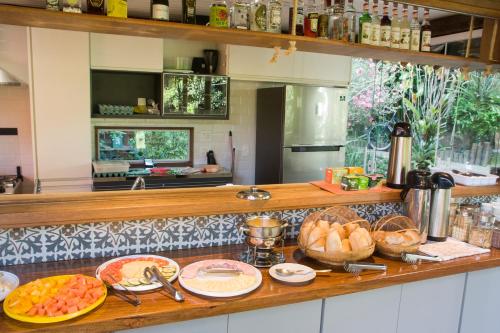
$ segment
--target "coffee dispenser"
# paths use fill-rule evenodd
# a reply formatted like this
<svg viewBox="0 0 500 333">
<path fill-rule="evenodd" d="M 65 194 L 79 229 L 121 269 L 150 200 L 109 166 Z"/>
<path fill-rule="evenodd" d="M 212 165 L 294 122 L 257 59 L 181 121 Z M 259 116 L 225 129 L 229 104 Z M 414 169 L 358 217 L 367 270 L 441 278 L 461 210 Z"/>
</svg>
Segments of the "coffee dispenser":
<svg viewBox="0 0 500 333">
<path fill-rule="evenodd" d="M 432 186 L 430 215 L 428 239 L 435 241 L 445 241 L 448 234 L 448 229 L 450 209 L 451 192 L 451 188 L 455 186 L 454 179 L 450 174 L 443 172 L 436 172 L 431 177 Z"/>
<path fill-rule="evenodd" d="M 410 170 L 407 175 L 407 183 L 404 190 L 401 193 L 401 198 L 403 201 L 404 214 L 410 218 L 415 224 L 421 235 L 421 242 L 424 243 L 427 241 L 427 237 L 429 225 L 431 197 L 431 172 L 424 170 Z"/>
<path fill-rule="evenodd" d="M 411 148 L 412 144 L 411 131 L 411 127 L 409 123 L 400 122 L 402 123 L 396 123 L 391 134 L 391 142 L 387 178 L 387 185 L 388 187 L 401 189 L 405 187 L 407 173 L 409 172 L 411 165 Z"/>
</svg>

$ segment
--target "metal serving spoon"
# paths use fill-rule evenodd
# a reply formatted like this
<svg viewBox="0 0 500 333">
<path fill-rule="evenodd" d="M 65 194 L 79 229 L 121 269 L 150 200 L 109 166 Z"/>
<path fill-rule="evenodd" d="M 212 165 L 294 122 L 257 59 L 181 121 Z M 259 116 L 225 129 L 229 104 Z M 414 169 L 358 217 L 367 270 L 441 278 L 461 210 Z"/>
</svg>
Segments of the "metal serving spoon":
<svg viewBox="0 0 500 333">
<path fill-rule="evenodd" d="M 296 270 L 292 270 L 284 268 L 277 268 L 275 270 L 278 275 L 283 276 L 301 275 L 305 275 L 309 274 L 313 272 L 320 273 L 327 273 L 333 271 L 330 269 L 316 270 L 312 269 L 306 270 L 302 269 Z"/>
</svg>

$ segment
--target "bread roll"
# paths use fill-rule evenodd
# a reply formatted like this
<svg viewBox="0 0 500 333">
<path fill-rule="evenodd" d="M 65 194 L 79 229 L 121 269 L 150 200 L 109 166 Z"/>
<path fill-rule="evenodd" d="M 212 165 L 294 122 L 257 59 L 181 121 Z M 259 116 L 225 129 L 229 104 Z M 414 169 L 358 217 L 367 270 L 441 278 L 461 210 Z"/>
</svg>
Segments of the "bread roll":
<svg viewBox="0 0 500 333">
<path fill-rule="evenodd" d="M 342 249 L 342 241 L 340 237 L 338 232 L 334 229 L 331 229 L 328 234 L 326 241 L 325 248 L 326 252 L 334 252 L 341 251 Z"/>
<path fill-rule="evenodd" d="M 342 252 L 348 252 L 352 251 L 351 245 L 349 239 L 343 239 L 342 242 Z"/>
<path fill-rule="evenodd" d="M 320 238 L 322 239 L 319 239 L 314 243 L 309 246 L 309 249 L 312 250 L 320 252 L 325 252 L 325 238 Z"/>
<path fill-rule="evenodd" d="M 417 244 L 421 241 L 421 237 L 419 233 L 415 230 L 408 230 L 404 232 L 404 236 L 409 237 L 409 245 L 412 245 Z"/>
<path fill-rule="evenodd" d="M 330 225 L 330 229 L 334 229 L 338 232 L 341 239 L 345 239 L 347 238 L 346 233 L 344 229 L 340 223 L 336 222 L 335 222 Z"/>
<path fill-rule="evenodd" d="M 323 244 L 324 246 L 324 241 L 327 235 L 327 232 L 322 228 L 318 226 L 317 226 L 313 228 L 310 233 L 307 242 L 307 247 L 309 248 L 319 240 L 323 240 Z"/>
<path fill-rule="evenodd" d="M 321 228 L 327 233 L 329 232 L 330 224 L 328 221 L 323 220 L 319 220 L 316 225 L 316 226 Z"/>
<path fill-rule="evenodd" d="M 352 232 L 358 228 L 359 228 L 359 225 L 356 223 L 348 223 L 344 225 L 344 229 L 346 233 L 346 237 L 349 237 Z"/>
<path fill-rule="evenodd" d="M 360 228 L 355 230 L 349 235 L 349 240 L 351 244 L 352 251 L 358 251 L 366 248 L 370 246 L 371 245 L 371 241 L 370 240 L 366 238 L 365 234 L 360 230 L 362 229 L 367 230 L 363 228 Z"/>
<path fill-rule="evenodd" d="M 358 232 L 364 238 L 365 242 L 367 245 L 368 246 L 372 244 L 372 239 L 370 234 L 367 229 L 361 227 L 357 229 L 353 232 Z"/>
<path fill-rule="evenodd" d="M 385 232 L 381 230 L 380 230 L 372 233 L 372 236 L 375 241 L 379 242 L 383 240 L 384 240 L 385 236 Z"/>
<path fill-rule="evenodd" d="M 392 245 L 398 245 L 402 244 L 405 240 L 405 239 L 402 234 L 395 232 L 386 232 L 385 238 L 384 239 L 387 244 Z"/>
<path fill-rule="evenodd" d="M 303 223 L 303 225 L 301 227 L 299 237 L 299 243 L 306 247 L 308 239 L 310 233 L 314 227 L 314 224 L 312 220 L 308 220 L 307 222 Z"/>
</svg>

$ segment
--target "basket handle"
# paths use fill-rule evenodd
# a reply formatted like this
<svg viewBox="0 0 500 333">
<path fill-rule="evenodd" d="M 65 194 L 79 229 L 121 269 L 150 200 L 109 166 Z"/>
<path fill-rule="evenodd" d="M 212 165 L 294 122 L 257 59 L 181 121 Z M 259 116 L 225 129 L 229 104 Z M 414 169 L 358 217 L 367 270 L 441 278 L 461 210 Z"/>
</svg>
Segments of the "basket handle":
<svg viewBox="0 0 500 333">
<path fill-rule="evenodd" d="M 374 231 L 377 231 L 382 229 L 388 222 L 393 220 L 401 216 L 399 215 L 392 215 L 392 216 L 388 218 L 379 225 L 379 224 L 382 219 L 380 219 L 376 222 L 374 227 L 373 228 Z"/>
</svg>

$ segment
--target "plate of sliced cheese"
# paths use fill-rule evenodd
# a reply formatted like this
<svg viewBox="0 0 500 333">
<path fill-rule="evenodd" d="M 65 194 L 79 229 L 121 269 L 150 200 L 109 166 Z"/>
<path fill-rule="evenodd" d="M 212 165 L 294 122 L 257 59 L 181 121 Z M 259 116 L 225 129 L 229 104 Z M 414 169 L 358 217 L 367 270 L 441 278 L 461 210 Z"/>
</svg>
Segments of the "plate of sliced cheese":
<svg viewBox="0 0 500 333">
<path fill-rule="evenodd" d="M 238 261 L 223 259 L 214 259 L 212 260 L 205 260 L 193 263 L 183 268 L 179 276 L 179 282 L 182 287 L 191 292 L 199 295 L 213 297 L 233 297 L 246 294 L 258 288 L 262 282 L 262 276 L 260 271 L 251 265 Z"/>
</svg>

